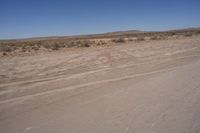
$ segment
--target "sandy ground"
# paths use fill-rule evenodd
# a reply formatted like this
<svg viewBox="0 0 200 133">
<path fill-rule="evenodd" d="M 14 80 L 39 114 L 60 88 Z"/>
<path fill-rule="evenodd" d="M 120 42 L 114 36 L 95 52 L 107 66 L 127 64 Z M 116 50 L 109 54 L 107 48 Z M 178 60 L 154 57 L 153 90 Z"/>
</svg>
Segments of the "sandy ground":
<svg viewBox="0 0 200 133">
<path fill-rule="evenodd" d="M 192 37 L 183 38 L 172 40 L 148 41 L 130 44 L 120 44 L 116 46 L 98 47 L 68 50 L 49 53 L 41 53 L 35 56 L 15 57 L 5 57 L 0 59 L 0 132 L 3 133 L 101 133 L 200 133 L 200 36 L 194 36 Z"/>
</svg>

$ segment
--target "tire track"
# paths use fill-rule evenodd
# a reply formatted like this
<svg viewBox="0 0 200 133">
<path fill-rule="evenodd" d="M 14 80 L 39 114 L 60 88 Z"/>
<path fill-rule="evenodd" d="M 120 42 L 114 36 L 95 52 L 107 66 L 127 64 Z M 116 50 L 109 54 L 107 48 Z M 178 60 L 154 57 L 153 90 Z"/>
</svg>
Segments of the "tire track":
<svg viewBox="0 0 200 133">
<path fill-rule="evenodd" d="M 33 83 L 48 81 L 55 80 L 63 79 L 63 78 L 67 80 L 75 78 L 82 76 L 86 76 L 87 75 L 96 73 L 105 71 L 110 70 L 114 68 L 124 68 L 134 66 L 145 65 L 151 63 L 157 62 L 157 58 L 155 59 L 153 59 L 148 62 L 147 61 L 140 63 L 127 65 L 123 65 L 115 67 L 109 68 L 111 67 L 104 68 L 102 69 L 89 71 L 85 72 L 72 75 L 65 77 L 67 76 L 59 76 L 48 78 L 39 79 L 35 80 L 24 81 L 20 81 L 14 82 L 3 84 L 0 85 L 0 88 L 5 87 L 12 85 L 28 84 Z M 188 56 L 173 58 L 173 60 L 175 60 L 189 58 L 196 57 L 200 57 L 200 55 L 190 55 L 192 56 Z M 163 60 L 167 58 L 168 58 L 170 57 L 166 57 L 162 58 L 158 58 L 158 59 L 162 59 Z M 164 62 L 166 61 L 162 61 L 160 62 Z M 155 61 L 152 61 L 153 60 Z"/>
<path fill-rule="evenodd" d="M 24 100 L 35 97 L 49 94 L 62 92 L 71 90 L 76 89 L 77 89 L 90 86 L 100 84 L 113 82 L 117 82 L 118 81 L 130 79 L 138 77 L 151 75 L 164 72 L 170 71 L 175 69 L 177 67 L 172 67 L 174 68 L 165 69 L 149 72 L 137 74 L 126 76 L 118 78 L 111 79 L 98 81 L 86 83 L 84 84 L 72 86 L 64 88 L 53 90 L 51 90 L 35 94 L 28 95 L 14 98 L 9 99 L 1 101 L 0 100 L 0 104 L 8 103 L 9 102 L 13 102 L 19 100 Z"/>
</svg>

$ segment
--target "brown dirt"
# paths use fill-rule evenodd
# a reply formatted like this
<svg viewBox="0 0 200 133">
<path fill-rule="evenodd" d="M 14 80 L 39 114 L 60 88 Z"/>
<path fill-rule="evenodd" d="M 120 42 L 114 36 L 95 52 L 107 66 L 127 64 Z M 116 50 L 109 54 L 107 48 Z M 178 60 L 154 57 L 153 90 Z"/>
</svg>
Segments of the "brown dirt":
<svg viewBox="0 0 200 133">
<path fill-rule="evenodd" d="M 134 133 L 158 132 L 167 133 L 198 133 L 200 130 L 200 103 L 200 59 L 200 35 L 166 40 L 153 40 L 137 42 L 128 42 L 121 45 L 111 45 L 76 49 L 76 48 L 67 49 L 51 52 L 41 52 L 37 54 L 28 56 L 5 56 L 0 59 L 0 132 L 5 133 L 21 133 L 25 132 L 50 133 L 61 132 L 80 133 L 86 133 L 90 132 L 95 133 Z"/>
</svg>

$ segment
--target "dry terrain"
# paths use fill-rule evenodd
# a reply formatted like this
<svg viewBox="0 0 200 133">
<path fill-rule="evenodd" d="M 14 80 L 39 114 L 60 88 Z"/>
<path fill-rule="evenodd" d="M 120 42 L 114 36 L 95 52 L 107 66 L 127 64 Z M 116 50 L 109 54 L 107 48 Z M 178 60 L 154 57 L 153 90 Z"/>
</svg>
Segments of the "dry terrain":
<svg viewBox="0 0 200 133">
<path fill-rule="evenodd" d="M 73 47 L 50 51 L 46 51 L 42 49 L 35 53 L 28 51 L 32 54 L 22 54 L 16 51 L 10 54 L 4 53 L 0 58 L 0 133 L 200 133 L 200 35 L 186 35 L 178 37 L 173 34 L 172 36 L 164 39 L 153 38 L 149 39 L 144 38 L 140 41 L 130 40 L 126 37 L 126 42 L 122 39 L 115 40 L 107 38 L 100 38 L 107 44 L 98 46 L 89 46 L 77 48 Z M 97 44 L 99 38 L 92 39 Z M 112 45 L 106 45 L 112 42 Z"/>
</svg>

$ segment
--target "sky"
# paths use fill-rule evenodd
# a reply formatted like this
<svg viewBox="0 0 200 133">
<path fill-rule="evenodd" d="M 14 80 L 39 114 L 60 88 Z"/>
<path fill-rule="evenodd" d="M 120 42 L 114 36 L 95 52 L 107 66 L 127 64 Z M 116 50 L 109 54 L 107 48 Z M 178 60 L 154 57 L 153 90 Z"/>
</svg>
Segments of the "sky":
<svg viewBox="0 0 200 133">
<path fill-rule="evenodd" d="M 7 39 L 26 38 L 33 37 L 56 36 L 70 35 L 89 34 L 109 32 L 113 31 L 136 30 L 155 31 L 175 29 L 193 27 L 200 27 L 200 0 L 0 0 L 0 39 Z"/>
</svg>

